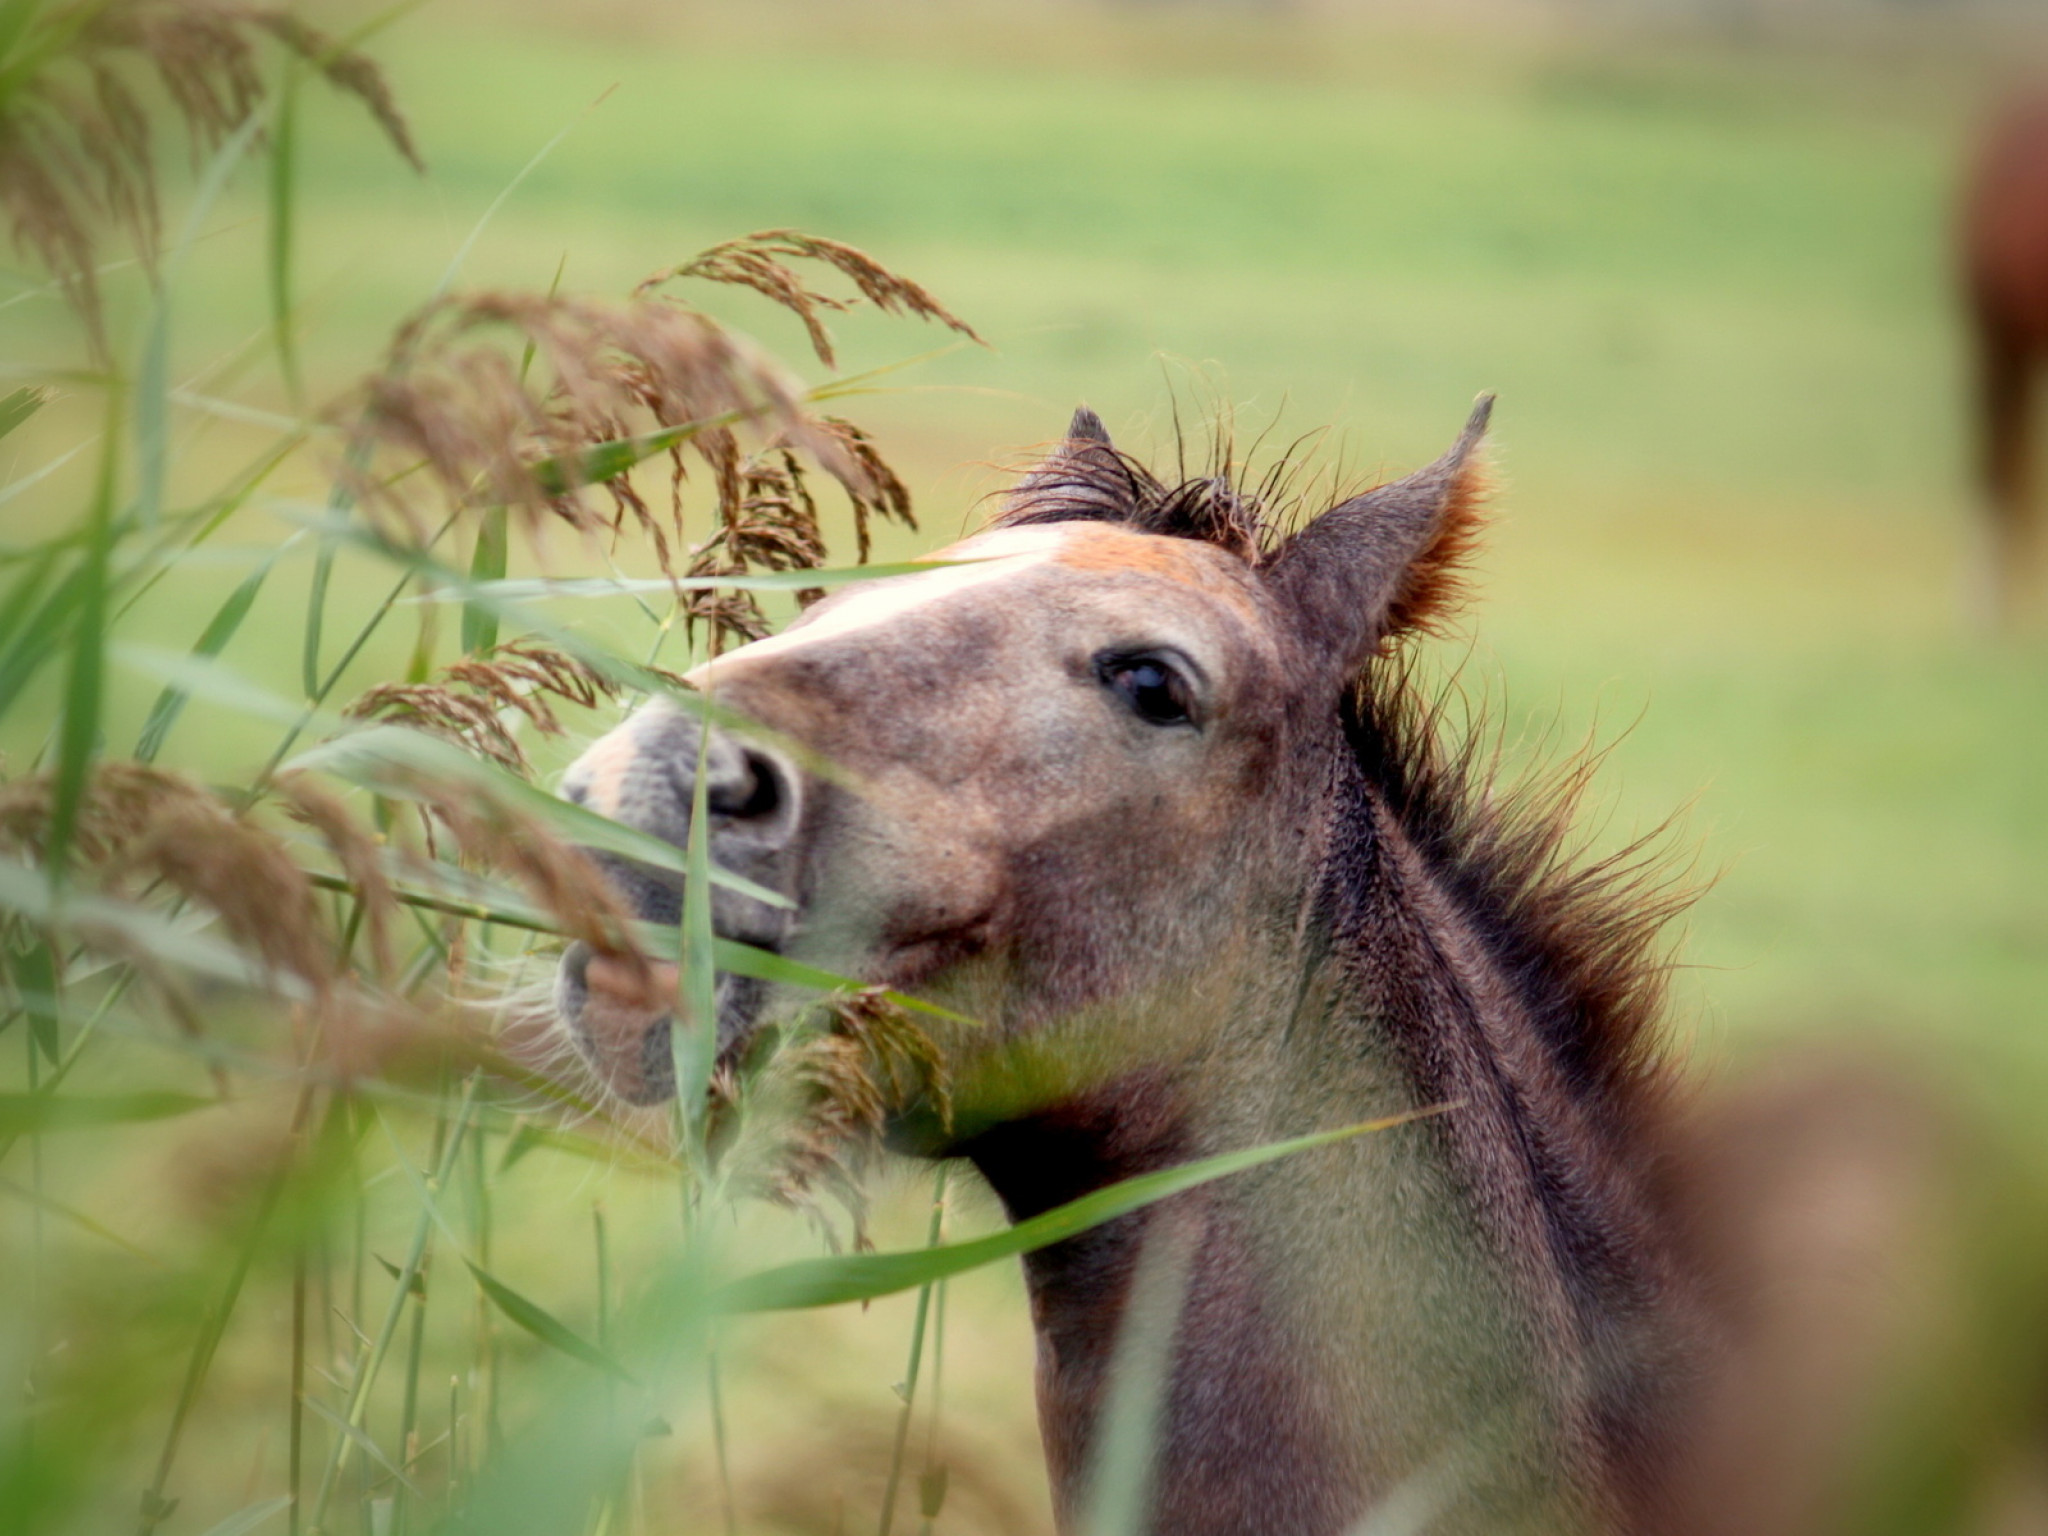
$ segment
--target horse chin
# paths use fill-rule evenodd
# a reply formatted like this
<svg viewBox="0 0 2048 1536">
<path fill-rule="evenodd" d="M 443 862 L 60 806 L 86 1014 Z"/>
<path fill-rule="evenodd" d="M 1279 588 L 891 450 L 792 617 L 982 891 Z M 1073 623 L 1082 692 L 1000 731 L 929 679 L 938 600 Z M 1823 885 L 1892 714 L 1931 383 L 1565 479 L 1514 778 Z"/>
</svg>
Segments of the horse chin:
<svg viewBox="0 0 2048 1536">
<path fill-rule="evenodd" d="M 651 1106 L 672 1099 L 676 1091 L 671 1032 L 678 973 L 675 965 L 659 963 L 644 967 L 597 954 L 579 942 L 565 953 L 556 978 L 555 1007 L 559 1025 L 584 1063 L 609 1093 L 634 1106 Z M 721 1062 L 735 1058 L 755 1032 L 765 989 L 746 978 L 721 976 L 717 985 L 718 1053 Z"/>
</svg>

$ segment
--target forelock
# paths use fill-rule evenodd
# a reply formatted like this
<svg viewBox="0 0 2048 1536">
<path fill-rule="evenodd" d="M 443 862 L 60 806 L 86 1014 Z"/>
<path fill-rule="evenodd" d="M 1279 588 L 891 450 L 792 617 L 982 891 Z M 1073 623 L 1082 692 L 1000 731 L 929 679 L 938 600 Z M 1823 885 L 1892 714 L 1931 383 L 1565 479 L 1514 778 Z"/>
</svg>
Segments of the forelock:
<svg viewBox="0 0 2048 1536">
<path fill-rule="evenodd" d="M 993 526 L 1007 527 L 1068 521 L 1116 522 L 1135 531 L 1204 542 L 1256 564 L 1262 545 L 1264 521 L 1259 500 L 1234 485 L 1227 475 L 1200 477 L 1167 486 L 1142 464 L 1103 441 L 1071 440 L 1025 476 L 1007 495 Z"/>
</svg>

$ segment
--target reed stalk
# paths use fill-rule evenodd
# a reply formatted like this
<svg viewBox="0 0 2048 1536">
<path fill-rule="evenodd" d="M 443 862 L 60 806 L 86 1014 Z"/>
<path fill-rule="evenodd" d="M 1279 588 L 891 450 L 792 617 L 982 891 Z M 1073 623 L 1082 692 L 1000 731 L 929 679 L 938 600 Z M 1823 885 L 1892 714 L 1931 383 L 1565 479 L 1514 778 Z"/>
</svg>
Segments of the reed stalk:
<svg viewBox="0 0 2048 1536">
<path fill-rule="evenodd" d="M 897 1499 L 905 1463 L 907 1446 L 913 1417 L 934 1282 L 928 1282 L 919 1288 L 911 1332 L 911 1340 L 891 1453 L 891 1459 L 878 1524 L 878 1536 L 891 1536 Z M 935 1248 L 942 1242 L 949 1163 L 941 1162 L 935 1172 L 926 1247 Z"/>
</svg>

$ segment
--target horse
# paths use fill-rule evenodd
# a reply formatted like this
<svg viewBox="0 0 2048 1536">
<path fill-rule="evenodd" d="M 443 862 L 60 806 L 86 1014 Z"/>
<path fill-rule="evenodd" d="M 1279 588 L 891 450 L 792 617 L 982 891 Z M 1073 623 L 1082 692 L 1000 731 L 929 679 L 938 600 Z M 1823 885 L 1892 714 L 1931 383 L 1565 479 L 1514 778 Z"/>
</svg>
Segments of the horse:
<svg viewBox="0 0 2048 1536">
<path fill-rule="evenodd" d="M 1977 467 L 1988 516 L 1986 591 L 1994 620 L 2010 609 L 2038 553 L 2038 514 L 2034 505 L 2034 417 L 2037 379 L 2048 358 L 2048 94 L 2016 100 L 1995 120 L 1977 152 L 1964 195 L 1960 220 L 1960 263 L 1974 365 L 1978 432 Z"/>
<path fill-rule="evenodd" d="M 1167 1282 L 1178 1306 L 1162 1391 L 1147 1529 L 1335 1536 L 1391 1502 L 1426 1500 L 1435 1532 L 1553 1533 L 1654 1529 L 1708 1324 L 1676 1242 L 1658 1215 L 1658 1109 L 1671 1087 L 1653 1039 L 1665 967 L 1657 935 L 1680 902 L 1628 856 L 1585 865 L 1569 856 L 1573 786 L 1516 794 L 1494 785 L 1485 753 L 1449 742 L 1436 705 L 1403 660 L 1407 639 L 1444 621 L 1481 522 L 1483 397 L 1449 453 L 1419 472 L 1340 502 L 1286 534 L 1225 476 L 1166 485 L 1121 451 L 1086 408 L 985 530 L 935 556 L 932 570 L 849 585 L 776 635 L 719 656 L 688 678 L 738 729 L 657 698 L 597 742 L 564 777 L 569 800 L 682 844 L 700 770 L 715 860 L 791 899 L 793 913 L 719 889 L 713 915 L 722 934 L 936 1003 L 979 1023 L 941 1040 L 952 1115 L 919 1119 L 925 1154 L 969 1159 L 1019 1221 L 1116 1181 L 1206 1155 L 1411 1110 L 1434 1115 L 1194 1189 L 1026 1257 L 1041 1427 L 1061 1529 L 1082 1521 L 1123 1318 Z M 556 983 L 563 1027 L 612 1092 L 640 1104 L 672 1096 L 668 1002 L 634 967 L 575 947 Z M 770 987 L 724 977 L 716 1025 L 721 1053 L 738 1054 L 781 1006 Z M 644 917 L 675 922 L 681 897 L 657 871 L 609 858 L 608 872 Z"/>
</svg>

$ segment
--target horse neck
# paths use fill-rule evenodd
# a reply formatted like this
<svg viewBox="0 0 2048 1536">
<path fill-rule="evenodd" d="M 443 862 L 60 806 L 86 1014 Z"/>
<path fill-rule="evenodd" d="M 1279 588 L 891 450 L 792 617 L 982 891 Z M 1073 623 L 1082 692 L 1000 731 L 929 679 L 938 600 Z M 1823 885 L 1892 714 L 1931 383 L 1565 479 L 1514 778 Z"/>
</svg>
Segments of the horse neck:
<svg viewBox="0 0 2048 1536">
<path fill-rule="evenodd" d="M 1450 1105 L 1440 1117 L 1295 1157 L 1213 1184 L 1028 1257 L 1026 1268 L 1039 1344 L 1039 1410 L 1064 1522 L 1075 1514 L 1120 1332 L 1146 1251 L 1164 1241 L 1187 1256 L 1159 1443 L 1153 1518 L 1157 1530 L 1341 1532 L 1380 1500 L 1448 1487 L 1433 1530 L 1585 1530 L 1591 1509 L 1611 1504 L 1607 1428 L 1645 1408 L 1635 1387 L 1639 1335 L 1653 1327 L 1660 1280 L 1640 1263 L 1642 1213 L 1622 1158 L 1547 1058 L 1499 970 L 1369 790 L 1339 795 L 1321 865 L 1346 871 L 1304 892 L 1301 922 L 1263 924 L 1279 947 L 1236 987 L 1205 986 L 1216 1044 L 1173 1065 L 1142 1068 L 983 1134 L 967 1151 L 1017 1218 L 1123 1178 L 1204 1155 L 1409 1109 Z"/>
</svg>

